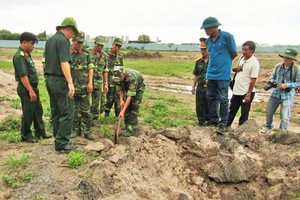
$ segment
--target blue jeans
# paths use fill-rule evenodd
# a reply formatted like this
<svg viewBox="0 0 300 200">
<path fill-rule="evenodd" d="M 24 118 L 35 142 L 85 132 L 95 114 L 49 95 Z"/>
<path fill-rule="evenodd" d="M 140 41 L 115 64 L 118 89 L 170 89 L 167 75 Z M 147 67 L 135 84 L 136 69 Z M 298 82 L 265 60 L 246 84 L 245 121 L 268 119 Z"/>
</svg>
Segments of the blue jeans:
<svg viewBox="0 0 300 200">
<path fill-rule="evenodd" d="M 273 128 L 274 127 L 273 120 L 273 116 L 275 112 L 279 106 L 280 104 L 280 120 L 281 118 L 280 127 L 278 127 L 282 130 L 287 130 L 289 125 L 289 121 L 291 109 L 291 105 L 292 101 L 293 100 L 289 99 L 282 100 L 271 96 L 269 99 L 268 105 L 266 111 L 266 124 L 265 126 L 269 128 Z"/>
<path fill-rule="evenodd" d="M 228 80 L 209 80 L 207 83 L 207 97 L 209 109 L 209 118 L 210 122 L 216 123 L 218 122 L 220 126 L 221 125 L 227 125 L 229 109 L 228 106 L 228 90 L 230 81 Z M 220 116 L 220 120 L 219 122 L 219 118 Z M 219 106 L 220 103 L 220 108 Z"/>
</svg>

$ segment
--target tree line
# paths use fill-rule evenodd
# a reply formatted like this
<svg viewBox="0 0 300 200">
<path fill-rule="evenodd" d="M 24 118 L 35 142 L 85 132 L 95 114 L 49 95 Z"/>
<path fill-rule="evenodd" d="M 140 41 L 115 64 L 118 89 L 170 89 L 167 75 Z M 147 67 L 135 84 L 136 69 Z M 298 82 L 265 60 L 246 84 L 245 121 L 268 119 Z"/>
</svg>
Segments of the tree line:
<svg viewBox="0 0 300 200">
<path fill-rule="evenodd" d="M 11 31 L 3 29 L 1 30 L 0 31 L 0 40 L 18 40 L 20 39 L 20 35 L 22 34 L 18 33 L 11 33 Z M 37 36 L 40 41 L 46 41 L 47 39 L 46 31 L 43 32 L 38 34 Z"/>
</svg>

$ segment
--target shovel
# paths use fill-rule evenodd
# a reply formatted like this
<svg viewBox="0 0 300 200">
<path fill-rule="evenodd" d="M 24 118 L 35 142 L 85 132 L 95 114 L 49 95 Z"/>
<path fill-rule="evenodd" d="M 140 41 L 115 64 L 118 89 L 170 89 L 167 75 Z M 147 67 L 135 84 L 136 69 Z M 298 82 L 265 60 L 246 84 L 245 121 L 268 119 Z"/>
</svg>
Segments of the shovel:
<svg viewBox="0 0 300 200">
<path fill-rule="evenodd" d="M 122 119 L 123 118 L 119 118 L 118 121 L 118 123 L 115 129 L 114 136 L 114 144 L 117 144 L 118 140 L 118 136 L 120 135 L 120 126 Z"/>
</svg>

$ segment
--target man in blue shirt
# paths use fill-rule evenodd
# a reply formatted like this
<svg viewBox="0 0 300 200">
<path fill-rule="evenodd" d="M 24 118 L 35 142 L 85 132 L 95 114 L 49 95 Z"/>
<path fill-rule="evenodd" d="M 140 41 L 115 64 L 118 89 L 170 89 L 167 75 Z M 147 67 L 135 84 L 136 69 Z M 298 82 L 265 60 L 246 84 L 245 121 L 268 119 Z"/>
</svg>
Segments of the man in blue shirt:
<svg viewBox="0 0 300 200">
<path fill-rule="evenodd" d="M 294 96 L 295 96 L 295 88 L 300 87 L 300 69 L 295 65 L 294 61 L 297 61 L 296 57 L 298 52 L 294 49 L 286 49 L 285 53 L 279 54 L 279 56 L 283 58 L 283 62 L 276 65 L 272 75 L 270 78 L 268 85 L 264 87 L 265 91 L 271 88 L 274 88 L 268 102 L 268 105 L 266 111 L 266 121 L 265 128 L 260 132 L 266 133 L 274 128 L 273 120 L 273 116 L 279 105 L 281 106 L 280 113 L 280 118 L 281 120 L 279 128 L 281 130 L 288 130 L 290 114 Z"/>
<path fill-rule="evenodd" d="M 206 34 L 209 36 L 207 40 L 207 47 L 209 51 L 210 57 L 208 64 L 206 77 L 207 83 L 207 97 L 209 104 L 209 120 L 207 125 L 211 125 L 218 126 L 217 132 L 223 134 L 227 131 L 228 111 L 229 113 L 228 104 L 228 91 L 230 80 L 232 64 L 232 60 L 237 56 L 237 52 L 236 45 L 233 35 L 224 31 L 222 31 L 217 27 L 222 24 L 214 17 L 207 17 L 203 22 L 201 29 L 204 29 Z"/>
</svg>

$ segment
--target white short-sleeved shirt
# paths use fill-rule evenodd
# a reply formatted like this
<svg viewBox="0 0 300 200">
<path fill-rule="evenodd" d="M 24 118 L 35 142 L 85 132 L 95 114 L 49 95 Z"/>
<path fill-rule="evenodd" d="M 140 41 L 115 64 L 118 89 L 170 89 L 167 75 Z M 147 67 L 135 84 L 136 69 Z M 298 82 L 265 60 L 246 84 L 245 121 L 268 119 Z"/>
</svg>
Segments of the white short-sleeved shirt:
<svg viewBox="0 0 300 200">
<path fill-rule="evenodd" d="M 233 94 L 236 95 L 244 95 L 247 93 L 251 80 L 251 78 L 258 78 L 259 70 L 260 66 L 258 61 L 253 55 L 247 60 L 245 60 L 244 57 L 239 60 L 238 65 L 238 66 L 242 66 L 242 71 L 238 72 L 235 78 L 235 83 L 233 89 Z M 255 92 L 255 86 L 252 91 L 253 92 Z"/>
</svg>

